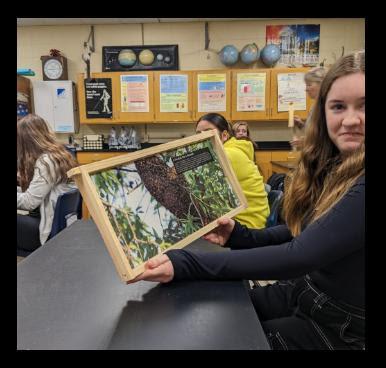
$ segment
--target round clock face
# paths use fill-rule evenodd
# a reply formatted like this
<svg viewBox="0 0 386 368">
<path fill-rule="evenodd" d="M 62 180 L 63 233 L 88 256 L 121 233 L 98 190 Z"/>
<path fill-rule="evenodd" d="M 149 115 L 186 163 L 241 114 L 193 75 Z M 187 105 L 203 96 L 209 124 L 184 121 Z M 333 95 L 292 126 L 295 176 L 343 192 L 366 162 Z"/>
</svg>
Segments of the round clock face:
<svg viewBox="0 0 386 368">
<path fill-rule="evenodd" d="M 49 79 L 59 79 L 63 72 L 63 67 L 60 61 L 55 59 L 49 59 L 44 65 L 44 72 Z"/>
</svg>

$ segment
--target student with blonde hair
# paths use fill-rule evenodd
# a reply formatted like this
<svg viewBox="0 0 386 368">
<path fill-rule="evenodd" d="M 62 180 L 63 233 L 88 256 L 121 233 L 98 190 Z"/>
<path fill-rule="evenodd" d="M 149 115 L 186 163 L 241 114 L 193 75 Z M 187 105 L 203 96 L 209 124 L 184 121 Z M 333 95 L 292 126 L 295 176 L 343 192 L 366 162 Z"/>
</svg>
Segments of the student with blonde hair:
<svg viewBox="0 0 386 368">
<path fill-rule="evenodd" d="M 17 198 L 17 209 L 28 211 L 28 215 L 17 214 L 17 253 L 21 256 L 25 256 L 46 242 L 50 234 L 57 198 L 61 194 L 77 187 L 68 179 L 66 172 L 77 165 L 75 159 L 57 139 L 45 121 L 37 115 L 30 114 L 17 121 L 17 165 L 18 175 Z"/>
<path fill-rule="evenodd" d="M 365 244 L 365 52 L 355 52 L 343 57 L 332 66 L 322 82 L 310 125 L 306 132 L 304 148 L 300 155 L 299 165 L 287 179 L 284 203 L 284 217 L 287 224 L 260 230 L 249 229 L 231 218 L 218 219 L 218 227 L 204 237 L 209 242 L 232 248 L 229 252 L 200 253 L 184 250 L 171 250 L 148 261 L 145 266 L 145 271 L 134 280 L 169 282 L 173 280 L 231 280 L 238 279 L 261 280 L 290 280 L 250 290 L 251 299 L 271 347 L 278 350 L 304 349 L 311 350 L 365 349 L 365 289 L 364 276 Z"/>
<path fill-rule="evenodd" d="M 306 84 L 306 92 L 311 99 L 315 100 L 317 99 L 321 84 L 327 72 L 327 69 L 323 67 L 317 67 L 308 71 L 304 76 L 304 80 Z M 312 106 L 305 122 L 297 115 L 294 116 L 294 123 L 299 132 L 298 134 L 290 143 L 293 148 L 303 148 L 305 130 L 307 126 L 309 126 L 311 119 L 313 108 Z"/>
<path fill-rule="evenodd" d="M 233 133 L 235 138 L 238 139 L 243 139 L 248 140 L 253 143 L 252 144 L 255 150 L 258 148 L 256 143 L 250 138 L 250 133 L 248 123 L 245 121 L 237 121 L 239 122 L 235 122 L 232 126 Z"/>
</svg>

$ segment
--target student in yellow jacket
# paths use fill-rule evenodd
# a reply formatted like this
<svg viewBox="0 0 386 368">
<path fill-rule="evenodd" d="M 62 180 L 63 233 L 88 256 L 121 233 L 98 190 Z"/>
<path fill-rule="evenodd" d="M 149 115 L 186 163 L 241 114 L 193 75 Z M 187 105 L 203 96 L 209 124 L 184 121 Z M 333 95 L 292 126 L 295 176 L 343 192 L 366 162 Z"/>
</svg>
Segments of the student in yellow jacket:
<svg viewBox="0 0 386 368">
<path fill-rule="evenodd" d="M 245 225 L 249 228 L 253 228 L 260 229 L 265 227 L 267 218 L 270 214 L 267 196 L 263 182 L 263 178 L 254 162 L 254 151 L 252 143 L 246 140 L 238 140 L 232 136 L 232 129 L 226 120 L 222 115 L 215 113 L 210 113 L 201 117 L 198 121 L 196 127 L 196 133 L 209 130 L 216 129 L 219 133 L 220 138 L 224 145 L 225 151 L 245 195 L 248 203 L 248 208 L 235 217 L 240 223 Z"/>
</svg>

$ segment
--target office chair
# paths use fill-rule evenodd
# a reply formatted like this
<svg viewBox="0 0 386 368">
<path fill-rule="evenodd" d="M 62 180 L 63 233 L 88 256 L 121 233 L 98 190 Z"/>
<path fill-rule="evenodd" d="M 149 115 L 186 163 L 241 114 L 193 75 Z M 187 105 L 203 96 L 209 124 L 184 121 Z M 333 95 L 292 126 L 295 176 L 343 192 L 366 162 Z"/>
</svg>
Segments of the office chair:
<svg viewBox="0 0 386 368">
<path fill-rule="evenodd" d="M 268 194 L 268 199 L 270 210 L 270 214 L 268 218 L 267 217 L 266 227 L 270 227 L 275 226 L 278 224 L 278 218 L 281 207 L 281 203 L 283 195 L 283 192 L 279 190 L 271 190 Z"/>
<path fill-rule="evenodd" d="M 78 219 L 82 218 L 81 217 L 82 203 L 82 199 L 80 193 L 78 189 L 74 189 L 74 190 L 64 193 L 58 197 L 55 209 L 51 232 L 47 240 L 51 239 L 53 237 L 69 225 L 70 225 L 70 221 L 75 219 L 74 216 Z M 34 251 L 29 251 L 21 249 L 17 249 L 17 256 L 26 257 Z"/>
<path fill-rule="evenodd" d="M 82 199 L 80 193 L 78 189 L 73 190 L 62 194 L 58 197 L 55 209 L 51 232 L 48 239 L 50 239 L 65 228 L 67 227 L 69 222 L 76 216 L 77 220 L 81 218 Z"/>
</svg>

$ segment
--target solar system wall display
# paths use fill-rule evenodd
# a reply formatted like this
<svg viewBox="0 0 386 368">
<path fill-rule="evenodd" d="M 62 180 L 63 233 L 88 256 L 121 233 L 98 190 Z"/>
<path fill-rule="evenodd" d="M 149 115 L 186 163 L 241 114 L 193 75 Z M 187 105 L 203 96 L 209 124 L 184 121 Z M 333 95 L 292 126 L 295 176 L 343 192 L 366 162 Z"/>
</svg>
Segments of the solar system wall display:
<svg viewBox="0 0 386 368">
<path fill-rule="evenodd" d="M 103 72 L 120 71 L 160 70 L 179 70 L 178 49 L 178 45 L 157 45 L 155 46 L 102 46 L 102 53 L 103 57 L 102 64 Z"/>
</svg>

